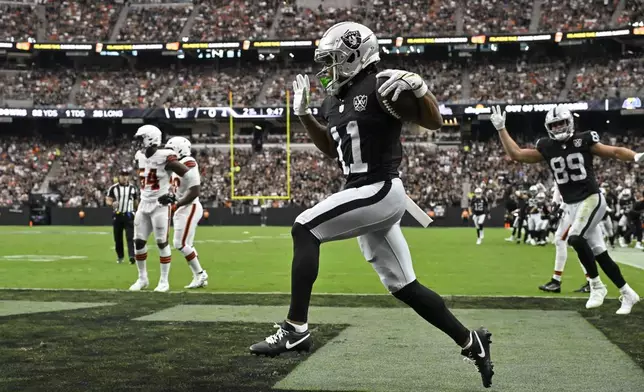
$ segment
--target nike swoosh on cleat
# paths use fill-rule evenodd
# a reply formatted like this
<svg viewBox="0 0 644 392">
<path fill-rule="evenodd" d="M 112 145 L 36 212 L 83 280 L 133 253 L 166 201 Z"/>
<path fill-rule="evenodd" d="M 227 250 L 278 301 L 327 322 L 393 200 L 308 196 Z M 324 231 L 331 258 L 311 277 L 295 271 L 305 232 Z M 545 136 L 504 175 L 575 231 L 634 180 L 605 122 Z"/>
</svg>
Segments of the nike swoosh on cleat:
<svg viewBox="0 0 644 392">
<path fill-rule="evenodd" d="M 311 335 L 309 334 L 306 335 L 306 336 L 292 344 L 288 341 L 286 343 L 286 349 L 289 350 L 294 347 L 296 346 L 305 340 Z"/>
<path fill-rule="evenodd" d="M 486 354 L 484 347 L 477 333 L 475 331 L 474 334 L 476 337 L 479 343 L 479 345 L 481 348 L 481 353 L 476 354 L 481 358 L 484 358 Z M 288 346 L 288 343 L 287 344 Z"/>
</svg>

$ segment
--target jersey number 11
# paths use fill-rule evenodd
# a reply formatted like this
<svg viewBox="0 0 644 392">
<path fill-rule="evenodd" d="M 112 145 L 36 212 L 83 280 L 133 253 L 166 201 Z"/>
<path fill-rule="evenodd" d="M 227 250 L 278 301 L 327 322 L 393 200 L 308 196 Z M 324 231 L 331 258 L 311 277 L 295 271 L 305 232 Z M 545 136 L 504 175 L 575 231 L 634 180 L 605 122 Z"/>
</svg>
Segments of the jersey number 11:
<svg viewBox="0 0 644 392">
<path fill-rule="evenodd" d="M 330 132 L 337 145 L 338 160 L 340 161 L 344 175 L 348 175 L 352 173 L 364 173 L 368 172 L 368 164 L 363 162 L 362 161 L 359 129 L 357 121 L 350 121 L 346 126 L 345 131 L 346 135 L 340 136 L 340 134 L 335 126 L 330 129 Z M 343 155 L 343 146 L 350 142 L 351 150 L 347 157 Z M 341 127 L 340 130 L 341 132 L 344 127 Z"/>
</svg>

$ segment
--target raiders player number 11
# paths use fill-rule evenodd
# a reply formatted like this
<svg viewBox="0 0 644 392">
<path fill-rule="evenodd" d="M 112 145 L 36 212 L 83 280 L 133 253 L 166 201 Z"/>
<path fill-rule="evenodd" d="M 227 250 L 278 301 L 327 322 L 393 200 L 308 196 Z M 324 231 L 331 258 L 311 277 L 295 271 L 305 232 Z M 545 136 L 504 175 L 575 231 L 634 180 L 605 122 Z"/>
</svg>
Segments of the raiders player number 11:
<svg viewBox="0 0 644 392">
<path fill-rule="evenodd" d="M 378 71 L 376 65 L 380 59 L 378 40 L 370 29 L 358 23 L 344 22 L 333 26 L 321 37 L 314 59 L 323 69 L 317 74 L 327 96 L 322 105 L 322 117 L 326 125 L 321 125 L 308 108 L 310 87 L 308 76 L 298 74 L 293 85 L 294 95 L 293 109 L 317 148 L 329 157 L 335 158 L 346 180 L 344 188 L 299 215 L 291 229 L 294 246 L 291 283 L 291 302 L 287 318 L 278 328 L 277 332 L 251 346 L 250 352 L 257 355 L 275 356 L 290 351 L 308 351 L 312 345 L 312 338 L 308 328 L 308 311 L 312 289 L 318 273 L 320 245 L 326 242 L 356 238 L 364 257 L 375 270 L 384 286 L 398 299 L 416 311 L 419 315 L 451 337 L 462 349 L 461 353 L 472 360 L 479 369 L 484 386 L 490 387 L 493 371 L 490 355 L 490 333 L 484 328 L 469 330 L 448 310 L 440 296 L 420 283 L 415 276 L 410 251 L 399 224 L 407 206 L 407 196 L 398 172 L 402 157 L 401 133 L 402 121 L 413 121 L 426 128 L 439 129 L 443 122 L 436 100 L 419 74 L 401 70 Z M 415 110 L 409 112 L 409 118 L 401 118 L 408 102 Z"/>
</svg>

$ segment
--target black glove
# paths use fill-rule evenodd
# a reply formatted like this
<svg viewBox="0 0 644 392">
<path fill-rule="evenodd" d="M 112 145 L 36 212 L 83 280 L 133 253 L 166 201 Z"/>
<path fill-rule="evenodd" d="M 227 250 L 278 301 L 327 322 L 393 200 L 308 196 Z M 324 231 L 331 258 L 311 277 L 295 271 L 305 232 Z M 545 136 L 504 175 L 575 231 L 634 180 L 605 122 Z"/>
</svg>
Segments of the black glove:
<svg viewBox="0 0 644 392">
<path fill-rule="evenodd" d="M 163 205 L 167 205 L 176 203 L 177 200 L 175 194 L 171 193 L 170 193 L 163 195 L 158 198 L 158 202 Z"/>
</svg>

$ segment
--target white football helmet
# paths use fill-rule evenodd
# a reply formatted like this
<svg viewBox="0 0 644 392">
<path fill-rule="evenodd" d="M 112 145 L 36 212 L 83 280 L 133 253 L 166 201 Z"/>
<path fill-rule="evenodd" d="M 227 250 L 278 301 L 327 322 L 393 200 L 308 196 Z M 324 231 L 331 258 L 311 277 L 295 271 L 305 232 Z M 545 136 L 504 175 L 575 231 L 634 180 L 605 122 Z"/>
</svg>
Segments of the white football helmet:
<svg viewBox="0 0 644 392">
<path fill-rule="evenodd" d="M 317 75 L 321 84 L 327 93 L 331 95 L 336 95 L 342 86 L 346 84 L 362 70 L 369 65 L 380 61 L 378 40 L 372 30 L 361 24 L 353 22 L 341 22 L 329 28 L 320 40 L 314 56 L 314 62 L 324 64 L 323 68 Z"/>
<path fill-rule="evenodd" d="M 142 142 L 144 148 L 148 148 L 152 146 L 160 146 L 162 142 L 162 134 L 159 128 L 155 126 L 151 125 L 144 125 L 139 127 L 135 135 L 135 139 L 140 138 Z"/>
<path fill-rule="evenodd" d="M 533 197 L 534 197 L 539 193 L 538 191 L 538 187 L 534 185 L 529 188 L 529 194 Z"/>
<path fill-rule="evenodd" d="M 187 157 L 191 155 L 191 142 L 187 139 L 183 137 L 177 136 L 178 137 L 173 137 L 168 140 L 165 146 L 165 148 L 173 150 L 174 152 L 178 154 L 179 158 Z"/>
<path fill-rule="evenodd" d="M 477 187 L 474 191 L 475 196 L 477 197 L 481 197 L 483 195 L 483 191 L 482 189 Z"/>
<path fill-rule="evenodd" d="M 545 127 L 551 139 L 559 141 L 567 141 L 574 133 L 574 121 L 572 113 L 566 108 L 564 106 L 558 105 L 548 111 L 545 121 Z"/>
<path fill-rule="evenodd" d="M 627 200 L 631 198 L 632 197 L 632 193 L 630 189 L 628 188 L 624 188 L 619 195 L 619 198 L 622 200 Z"/>
<path fill-rule="evenodd" d="M 536 199 L 538 203 L 545 203 L 546 199 L 546 194 L 542 192 L 540 192 L 536 195 Z"/>
</svg>

